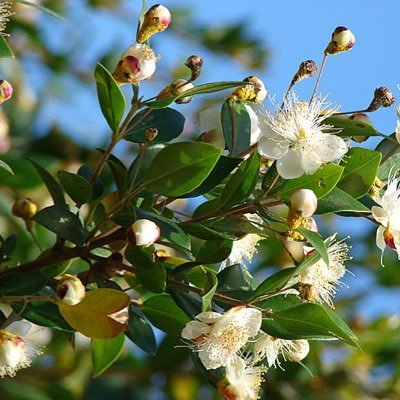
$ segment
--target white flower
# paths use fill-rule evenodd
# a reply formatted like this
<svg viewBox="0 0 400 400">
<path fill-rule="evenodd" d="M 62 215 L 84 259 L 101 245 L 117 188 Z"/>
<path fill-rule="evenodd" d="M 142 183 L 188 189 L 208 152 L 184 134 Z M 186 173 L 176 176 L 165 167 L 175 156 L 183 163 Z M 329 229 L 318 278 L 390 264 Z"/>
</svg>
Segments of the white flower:
<svg viewBox="0 0 400 400">
<path fill-rule="evenodd" d="M 113 76 L 119 84 L 128 83 L 132 83 L 151 78 L 156 69 L 156 62 L 158 59 L 152 49 L 145 44 L 136 44 L 129 47 L 127 51 L 122 54 L 120 59 L 114 72 L 113 71 Z"/>
<path fill-rule="evenodd" d="M 255 400 L 259 398 L 259 392 L 261 384 L 264 381 L 262 376 L 267 369 L 263 366 L 256 366 L 249 364 L 243 359 L 237 356 L 226 366 L 226 373 L 225 380 L 228 382 L 218 386 L 219 392 L 226 400 Z"/>
<path fill-rule="evenodd" d="M 201 132 L 206 132 L 212 131 L 216 133 L 220 138 L 220 140 L 224 140 L 221 119 L 221 111 L 220 107 L 214 106 L 216 107 L 211 107 L 204 110 L 199 113 L 199 123 Z M 259 121 L 257 115 L 254 111 L 250 106 L 246 104 L 245 107 L 249 115 L 250 119 L 251 126 L 250 133 L 250 145 L 256 144 L 261 135 L 261 131 L 259 125 Z"/>
<path fill-rule="evenodd" d="M 158 226 L 153 222 L 149 220 L 145 219 L 139 219 L 128 229 L 127 233 L 128 239 L 132 244 L 136 246 L 147 247 L 153 244 L 159 239 L 160 235 L 160 230 Z"/>
<path fill-rule="evenodd" d="M 276 366 L 280 366 L 279 355 L 282 355 L 285 360 L 294 361 L 300 361 L 306 357 L 309 350 L 309 346 L 307 340 L 289 340 L 273 337 L 263 332 L 253 345 L 254 361 L 256 363 L 265 359 L 266 363 L 269 367 Z"/>
<path fill-rule="evenodd" d="M 394 172 L 389 175 L 387 187 L 382 197 L 375 197 L 374 200 L 381 206 L 373 206 L 371 210 L 374 219 L 381 224 L 378 229 L 376 235 L 376 241 L 377 245 L 382 251 L 382 258 L 385 247 L 389 247 L 397 251 L 398 257 L 400 260 L 400 190 L 399 185 L 400 179 L 398 175 L 398 171 Z"/>
<path fill-rule="evenodd" d="M 262 129 L 262 135 L 258 143 L 258 151 L 264 158 L 277 160 L 276 164 L 278 173 L 285 179 L 291 179 L 299 177 L 305 174 L 314 174 L 322 164 L 338 160 L 346 154 L 348 148 L 344 140 L 328 131 L 329 126 L 323 124 L 323 120 L 332 115 L 336 110 L 324 111 L 324 99 L 314 98 L 310 104 L 306 102 L 299 102 L 294 92 L 285 102 L 285 106 L 282 110 L 278 109 L 274 114 L 267 110 L 265 118 L 261 120 L 264 125 Z"/>
<path fill-rule="evenodd" d="M 212 312 L 203 312 L 196 316 L 196 321 L 191 321 L 187 323 L 181 334 L 182 338 L 192 341 L 190 346 L 192 350 L 199 353 L 199 357 L 206 369 L 214 369 L 222 366 L 226 366 L 239 351 L 247 344 L 248 340 L 256 335 L 261 326 L 262 315 L 260 310 L 253 308 L 242 306 L 238 306 L 232 308 L 223 314 Z"/>
<path fill-rule="evenodd" d="M 19 331 L 24 332 L 25 335 L 30 330 L 30 324 L 23 322 L 16 322 L 10 325 L 9 330 L 0 330 L 0 377 L 8 376 L 13 377 L 19 369 L 29 367 L 34 357 L 42 353 L 29 341 L 25 339 L 20 335 L 11 332 Z"/>
<path fill-rule="evenodd" d="M 298 283 L 311 286 L 313 295 L 315 301 L 328 304 L 330 307 L 334 308 L 332 298 L 336 294 L 337 288 L 335 287 L 341 284 L 340 280 L 346 272 L 344 262 L 351 259 L 348 255 L 349 246 L 342 241 L 337 242 L 334 235 L 329 238 L 329 243 L 328 248 L 329 266 L 324 262 L 322 258 L 314 264 L 303 269 L 289 281 L 286 287 L 290 287 Z M 309 253 L 315 251 L 312 247 L 304 247 L 305 252 Z"/>
</svg>

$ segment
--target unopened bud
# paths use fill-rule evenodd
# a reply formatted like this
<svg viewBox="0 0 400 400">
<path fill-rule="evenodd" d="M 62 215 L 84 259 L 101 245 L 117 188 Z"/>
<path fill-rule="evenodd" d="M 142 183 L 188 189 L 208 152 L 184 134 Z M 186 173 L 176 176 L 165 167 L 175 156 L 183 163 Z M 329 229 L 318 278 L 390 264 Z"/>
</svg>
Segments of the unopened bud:
<svg viewBox="0 0 400 400">
<path fill-rule="evenodd" d="M 160 235 L 160 230 L 158 226 L 153 222 L 149 220 L 145 219 L 139 219 L 127 230 L 127 236 L 128 240 L 132 245 L 142 247 L 147 247 L 153 244 L 159 239 Z"/>
<path fill-rule="evenodd" d="M 391 91 L 391 90 L 386 87 L 379 87 L 374 91 L 374 95 L 373 99 L 368 107 L 366 111 L 368 112 L 372 112 L 380 108 L 381 107 L 389 107 L 393 105 L 395 103 L 396 99 Z"/>
<path fill-rule="evenodd" d="M 203 60 L 200 56 L 196 55 L 192 55 L 187 58 L 185 64 L 191 71 L 191 76 L 190 81 L 194 81 L 199 77 L 201 73 L 201 69 L 203 64 Z"/>
<path fill-rule="evenodd" d="M 137 43 L 142 43 L 146 41 L 153 35 L 156 33 L 164 31 L 169 25 L 171 21 L 171 14 L 169 10 L 165 7 L 159 4 L 156 4 L 149 9 L 144 16 L 143 22 L 138 33 L 137 38 Z"/>
<path fill-rule="evenodd" d="M 8 100 L 12 97 L 13 93 L 13 88 L 11 84 L 11 83 L 5 80 L 0 80 L 0 104 Z"/>
<path fill-rule="evenodd" d="M 342 26 L 336 28 L 332 34 L 331 40 L 326 49 L 325 50 L 325 54 L 335 54 L 349 50 L 354 46 L 355 42 L 355 37 L 353 33 L 347 28 Z"/>
<path fill-rule="evenodd" d="M 129 47 L 127 51 L 123 53 L 112 75 L 118 84 L 131 83 L 137 82 L 146 79 L 150 79 L 156 69 L 156 62 L 158 58 L 150 47 L 145 44 L 136 44 Z"/>
<path fill-rule="evenodd" d="M 29 198 L 24 198 L 16 201 L 13 205 L 12 210 L 12 214 L 25 220 L 26 221 L 30 220 L 36 213 L 37 211 L 37 207 L 35 203 Z"/>
<path fill-rule="evenodd" d="M 292 192 L 289 198 L 289 211 L 287 221 L 289 228 L 295 229 L 299 227 L 303 219 L 310 217 L 313 215 L 317 208 L 318 203 L 317 198 L 315 194 L 312 190 L 308 189 L 299 189 Z"/>
<path fill-rule="evenodd" d="M 252 101 L 257 104 L 261 104 L 267 95 L 267 91 L 264 84 L 260 79 L 255 76 L 249 76 L 242 81 L 248 83 L 248 84 L 242 86 L 234 90 L 231 97 L 237 97 L 242 100 L 247 101 Z"/>
<path fill-rule="evenodd" d="M 299 294 L 301 299 L 308 301 L 311 301 L 315 299 L 317 294 L 316 291 L 316 289 L 310 284 L 302 284 L 298 289 Z"/>
<path fill-rule="evenodd" d="M 364 113 L 354 113 L 348 118 L 350 119 L 357 122 L 356 125 L 361 128 L 365 128 L 368 126 L 372 126 L 372 122 L 368 115 Z M 363 136 L 352 136 L 353 140 L 359 143 L 361 143 L 368 139 L 370 137 L 367 135 Z"/>
<path fill-rule="evenodd" d="M 145 136 L 148 142 L 150 142 L 154 140 L 157 137 L 158 133 L 158 129 L 154 128 L 147 128 L 145 132 Z"/>
<path fill-rule="evenodd" d="M 193 84 L 183 79 L 177 79 L 170 84 L 162 90 L 160 92 L 157 97 L 157 99 L 163 99 L 182 94 L 186 91 L 195 87 Z M 189 103 L 193 96 L 184 96 L 175 100 L 176 103 L 181 104 Z"/>
<path fill-rule="evenodd" d="M 310 348 L 309 344 L 307 340 L 299 339 L 301 340 L 294 340 L 291 342 L 292 346 L 289 351 L 285 352 L 284 355 L 286 360 L 292 362 L 299 362 L 301 361 L 309 354 Z"/>
<path fill-rule="evenodd" d="M 63 275 L 56 288 L 56 292 L 61 301 L 62 302 L 70 305 L 74 305 L 80 302 L 85 296 L 85 287 L 82 283 L 80 279 L 75 276 L 68 274 Z"/>
<path fill-rule="evenodd" d="M 292 85 L 293 85 L 300 81 L 314 76 L 317 71 L 318 71 L 318 67 L 314 60 L 306 60 L 301 63 L 297 71 L 292 80 Z"/>
</svg>

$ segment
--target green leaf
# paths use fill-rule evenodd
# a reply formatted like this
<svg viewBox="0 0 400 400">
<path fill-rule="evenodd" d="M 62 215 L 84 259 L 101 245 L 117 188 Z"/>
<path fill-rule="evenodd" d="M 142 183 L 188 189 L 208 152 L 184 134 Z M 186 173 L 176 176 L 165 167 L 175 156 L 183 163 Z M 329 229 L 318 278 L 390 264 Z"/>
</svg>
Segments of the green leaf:
<svg viewBox="0 0 400 400">
<path fill-rule="evenodd" d="M 353 136 L 381 136 L 382 134 L 375 130 L 373 126 L 369 124 L 353 119 L 347 115 L 337 116 L 334 115 L 330 117 L 323 120 L 324 124 L 331 125 L 342 130 L 335 135 L 339 136 L 350 137 Z"/>
<path fill-rule="evenodd" d="M 177 197 L 193 190 L 199 186 L 207 177 L 216 164 L 222 151 L 209 144 L 196 142 L 181 142 L 172 144 L 160 151 L 155 157 L 145 177 L 143 185 L 148 191 L 162 195 L 172 197 Z"/>
<path fill-rule="evenodd" d="M 280 198 L 287 202 L 292 191 L 299 189 L 309 189 L 313 190 L 317 198 L 321 198 L 329 193 L 337 184 L 343 172 L 344 168 L 338 165 L 332 164 L 325 164 L 318 169 L 313 175 L 303 175 L 302 177 L 285 181 L 280 191 Z"/>
<path fill-rule="evenodd" d="M 98 98 L 101 110 L 107 122 L 114 133 L 118 131 L 119 124 L 123 116 L 125 109 L 125 98 L 118 85 L 107 69 L 102 64 L 98 63 L 95 70 L 94 76 L 95 76 Z"/>
<path fill-rule="evenodd" d="M 130 306 L 129 309 L 128 329 L 126 332 L 126 336 L 134 343 L 140 348 L 144 351 L 150 354 L 155 354 L 157 346 L 155 336 L 153 330 L 150 325 L 144 317 L 143 313 L 138 309 L 136 307 Z"/>
<path fill-rule="evenodd" d="M 0 168 L 5 170 L 12 175 L 14 175 L 14 173 L 11 167 L 5 162 L 1 160 L 0 161 Z"/>
<path fill-rule="evenodd" d="M 274 292 L 282 289 L 293 275 L 295 268 L 285 268 L 270 276 L 261 283 L 259 285 L 256 289 L 252 298 L 254 299 L 260 296 Z"/>
<path fill-rule="evenodd" d="M 221 196 L 221 208 L 223 209 L 228 208 L 241 202 L 248 198 L 252 192 L 257 181 L 259 170 L 259 157 L 257 152 L 253 152 L 252 155 L 243 162 L 238 169 L 230 178 L 225 186 Z"/>
<path fill-rule="evenodd" d="M 52 10 L 39 4 L 30 1 L 24 0 L 15 0 L 16 2 L 30 6 L 31 6 L 40 10 L 41 11 L 46 13 L 52 16 L 61 20 L 66 21 L 66 19 L 59 14 Z"/>
<path fill-rule="evenodd" d="M 67 206 L 55 205 L 43 209 L 36 213 L 32 219 L 60 237 L 69 241 L 79 246 L 83 246 L 86 237 L 86 233 L 78 216 L 70 211 Z"/>
<path fill-rule="evenodd" d="M 371 213 L 369 208 L 368 208 L 349 194 L 335 187 L 333 190 L 321 199 L 319 199 L 316 214 L 320 214 L 344 212 Z"/>
<path fill-rule="evenodd" d="M 362 148 L 355 147 L 355 148 L 350 149 L 341 163 L 344 169 L 341 179 L 338 183 L 337 187 L 353 196 L 353 197 L 358 198 L 366 194 L 374 182 L 381 159 L 382 156 L 380 152 Z"/>
<path fill-rule="evenodd" d="M 90 200 L 93 194 L 92 188 L 90 183 L 86 179 L 79 175 L 65 171 L 58 171 L 58 176 L 62 186 L 66 192 L 71 198 L 78 206 L 84 204 Z"/>
<path fill-rule="evenodd" d="M 92 356 L 93 373 L 93 377 L 98 377 L 104 372 L 117 360 L 121 353 L 123 349 L 125 341 L 125 335 L 122 333 L 113 338 L 109 339 L 93 339 L 91 344 Z"/>
<path fill-rule="evenodd" d="M 154 128 L 158 130 L 158 134 L 151 143 L 168 142 L 177 137 L 183 132 L 185 120 L 184 116 L 179 111 L 169 108 L 155 110 L 151 109 L 145 109 L 134 116 L 128 127 L 126 136 L 123 136 L 125 140 L 137 143 L 146 143 L 147 139 L 145 133 L 147 129 Z"/>
<path fill-rule="evenodd" d="M 236 155 L 248 149 L 250 145 L 251 127 L 251 120 L 243 102 L 240 100 L 234 100 L 230 98 L 223 103 L 221 114 L 221 118 L 222 126 L 227 148 L 228 148 L 230 155 Z"/>
<path fill-rule="evenodd" d="M 304 228 L 300 227 L 299 226 L 298 230 L 307 240 L 321 256 L 321 257 L 328 267 L 329 265 L 329 258 L 326 245 L 323 238 L 321 236 L 318 232 L 314 232 Z"/>
<path fill-rule="evenodd" d="M 182 330 L 189 321 L 188 317 L 176 304 L 168 294 L 163 294 L 154 296 L 145 301 L 142 307 L 143 312 L 153 325 L 167 333 L 174 336 L 180 336 Z"/>
<path fill-rule="evenodd" d="M 2 37 L 0 34 L 0 58 L 15 58 L 15 57 L 6 40 L 3 35 Z"/>
<path fill-rule="evenodd" d="M 203 182 L 202 184 L 191 192 L 186 194 L 180 197 L 186 198 L 189 197 L 196 197 L 207 193 L 216 187 L 220 183 L 237 167 L 239 163 L 243 161 L 241 158 L 238 158 L 221 156 L 213 169 L 207 178 Z"/>
<path fill-rule="evenodd" d="M 232 250 L 233 242 L 232 240 L 211 240 L 207 241 L 201 246 L 196 258 L 197 262 L 205 264 L 209 264 L 221 262 L 227 258 L 230 254 Z"/>
<path fill-rule="evenodd" d="M 203 293 L 201 297 L 202 299 L 202 312 L 209 311 L 211 310 L 211 302 L 217 288 L 218 282 L 216 275 L 212 272 L 208 271 L 206 273 L 206 280 L 205 284 L 203 288 Z"/>
<path fill-rule="evenodd" d="M 210 83 L 198 85 L 193 88 L 186 91 L 180 94 L 169 98 L 145 103 L 146 106 L 150 108 L 157 109 L 166 108 L 171 104 L 177 99 L 181 97 L 192 96 L 200 94 L 212 93 L 245 85 L 244 81 L 226 81 L 222 82 Z"/>
<path fill-rule="evenodd" d="M 39 164 L 32 160 L 29 160 L 32 164 L 42 179 L 46 186 L 53 200 L 55 205 L 60 205 L 65 204 L 64 194 L 60 185 L 50 173 L 44 168 Z"/>
<path fill-rule="evenodd" d="M 247 270 L 243 270 L 240 264 L 236 264 L 223 269 L 217 276 L 218 280 L 218 292 L 228 294 L 240 291 L 244 291 L 248 293 L 248 298 L 250 294 L 253 286 L 253 279 Z"/>
<path fill-rule="evenodd" d="M 268 169 L 263 178 L 262 183 L 262 188 L 263 192 L 268 193 L 268 195 L 272 195 L 278 192 L 283 184 L 284 183 L 284 179 L 280 177 L 277 171 L 276 166 L 276 162 L 274 162 Z M 273 184 L 275 185 L 271 188 L 272 183 Z"/>
<path fill-rule="evenodd" d="M 38 292 L 46 285 L 47 281 L 47 277 L 39 271 L 26 271 L 23 273 L 13 273 L 7 277 L 2 279 L 0 283 L 0 295 L 16 295 L 21 296 L 34 294 Z"/>
<path fill-rule="evenodd" d="M 185 232 L 195 237 L 205 240 L 214 240 L 223 239 L 234 240 L 237 238 L 233 235 L 228 233 L 228 234 L 223 232 L 219 232 L 203 224 L 197 223 L 185 222 L 178 224 Z"/>
</svg>

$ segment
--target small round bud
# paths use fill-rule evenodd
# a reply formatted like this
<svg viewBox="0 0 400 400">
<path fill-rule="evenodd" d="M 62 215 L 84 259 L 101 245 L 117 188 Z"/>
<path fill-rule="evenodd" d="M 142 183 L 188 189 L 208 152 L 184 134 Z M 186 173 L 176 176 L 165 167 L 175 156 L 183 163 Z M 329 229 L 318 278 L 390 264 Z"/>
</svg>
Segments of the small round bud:
<svg viewBox="0 0 400 400">
<path fill-rule="evenodd" d="M 242 81 L 249 83 L 240 87 L 234 90 L 231 97 L 237 97 L 242 100 L 247 101 L 252 101 L 257 104 L 259 104 L 263 102 L 267 94 L 267 91 L 264 84 L 260 79 L 255 76 L 249 76 Z"/>
<path fill-rule="evenodd" d="M 178 79 L 174 81 L 169 85 L 161 90 L 156 99 L 161 99 L 168 98 L 174 96 L 179 95 L 190 89 L 194 88 L 193 84 L 183 79 Z M 179 98 L 175 100 L 176 103 L 181 104 L 189 103 L 193 96 L 185 96 Z"/>
<path fill-rule="evenodd" d="M 127 236 L 128 240 L 132 245 L 142 247 L 147 247 L 153 244 L 159 239 L 160 235 L 160 230 L 158 226 L 153 222 L 149 220 L 145 219 L 139 219 L 127 230 Z"/>
<path fill-rule="evenodd" d="M 357 122 L 356 125 L 361 128 L 365 128 L 368 126 L 372 126 L 372 122 L 368 115 L 364 113 L 355 113 L 348 117 L 352 120 Z M 359 143 L 366 141 L 369 137 L 368 135 L 364 136 L 352 136 L 353 140 Z"/>
<path fill-rule="evenodd" d="M 291 342 L 293 346 L 294 347 L 290 349 L 290 351 L 284 353 L 285 358 L 287 361 L 294 362 L 299 362 L 301 361 L 309 354 L 310 348 L 309 344 L 307 340 L 294 340 Z"/>
<path fill-rule="evenodd" d="M 185 64 L 191 71 L 191 76 L 190 81 L 194 81 L 199 77 L 201 73 L 201 69 L 203 64 L 203 60 L 200 56 L 196 55 L 193 55 L 188 57 L 185 63 Z"/>
<path fill-rule="evenodd" d="M 353 33 L 347 28 L 342 26 L 338 26 L 332 34 L 331 40 L 330 42 L 325 50 L 325 54 L 335 54 L 349 50 L 354 46 L 355 42 L 355 37 Z"/>
<path fill-rule="evenodd" d="M 306 60 L 301 63 L 297 71 L 292 80 L 292 85 L 293 85 L 302 80 L 305 79 L 313 77 L 318 70 L 318 67 L 314 60 Z"/>
<path fill-rule="evenodd" d="M 145 132 L 145 136 L 148 142 L 150 142 L 154 140 L 157 137 L 158 133 L 158 129 L 154 128 L 147 128 Z"/>
<path fill-rule="evenodd" d="M 299 189 L 292 192 L 289 198 L 290 207 L 296 215 L 306 218 L 311 217 L 317 209 L 318 202 L 317 198 L 315 194 L 312 190 L 308 189 Z"/>
<path fill-rule="evenodd" d="M 80 279 L 75 276 L 68 274 L 64 274 L 60 280 L 56 288 L 56 292 L 61 301 L 62 302 L 70 305 L 74 305 L 80 302 L 85 296 L 85 287 L 82 283 Z"/>
<path fill-rule="evenodd" d="M 35 203 L 29 198 L 24 198 L 16 201 L 13 205 L 12 210 L 12 214 L 25 220 L 26 221 L 30 220 L 36 213 L 37 211 L 37 207 Z"/>
<path fill-rule="evenodd" d="M 311 301 L 315 299 L 316 297 L 316 289 L 310 284 L 302 284 L 298 289 L 299 294 L 301 299 L 308 301 Z"/>
<path fill-rule="evenodd" d="M 13 93 L 13 88 L 10 82 L 3 80 L 0 79 L 0 104 L 8 100 L 12 97 Z"/>
<path fill-rule="evenodd" d="M 374 95 L 373 99 L 368 107 L 366 111 L 368 112 L 372 112 L 380 108 L 381 107 L 389 107 L 393 105 L 395 103 L 396 99 L 391 91 L 391 90 L 386 87 L 379 87 L 374 91 Z"/>
<path fill-rule="evenodd" d="M 145 44 L 136 44 L 129 47 L 127 51 L 123 53 L 112 75 L 118 84 L 131 83 L 137 82 L 146 79 L 150 79 L 156 69 L 156 63 L 158 59 L 152 49 Z"/>
<path fill-rule="evenodd" d="M 165 7 L 159 4 L 156 4 L 149 9 L 144 16 L 143 22 L 138 33 L 137 38 L 137 43 L 142 43 L 146 41 L 153 35 L 156 33 L 164 31 L 169 25 L 171 21 L 171 14 L 169 10 Z"/>
</svg>

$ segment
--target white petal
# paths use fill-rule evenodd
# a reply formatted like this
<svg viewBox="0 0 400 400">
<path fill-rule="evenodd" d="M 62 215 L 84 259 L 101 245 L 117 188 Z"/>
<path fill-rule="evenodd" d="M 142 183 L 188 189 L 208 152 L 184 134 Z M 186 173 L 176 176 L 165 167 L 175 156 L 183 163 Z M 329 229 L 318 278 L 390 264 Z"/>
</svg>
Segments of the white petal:
<svg viewBox="0 0 400 400">
<path fill-rule="evenodd" d="M 224 365 L 222 363 L 221 361 L 221 357 L 211 358 L 210 356 L 210 352 L 206 351 L 200 351 L 198 354 L 200 360 L 206 369 L 215 369 L 220 367 Z"/>
<path fill-rule="evenodd" d="M 12 367 L 10 368 L 15 368 L 19 362 L 21 357 L 22 351 L 22 346 L 16 344 L 9 340 L 5 340 L 0 346 L 0 367 L 5 366 Z"/>
<path fill-rule="evenodd" d="M 221 111 L 219 107 L 211 107 L 204 110 L 199 113 L 199 123 L 201 132 L 208 132 L 209 130 L 216 129 L 222 132 L 221 115 Z"/>
<path fill-rule="evenodd" d="M 285 179 L 292 179 L 297 178 L 301 176 L 305 173 L 301 166 L 301 157 L 299 153 L 292 150 L 288 150 L 284 157 L 283 157 L 277 161 L 277 170 L 280 176 Z"/>
<path fill-rule="evenodd" d="M 387 226 L 388 222 L 388 216 L 386 212 L 382 207 L 374 206 L 371 208 L 371 212 L 375 220 L 385 227 Z"/>
<path fill-rule="evenodd" d="M 340 159 L 343 155 L 347 153 L 348 149 L 347 145 L 343 139 L 337 136 L 330 134 L 320 134 L 312 136 L 312 145 L 310 142 L 310 145 L 314 151 L 318 155 L 322 162 L 331 162 Z"/>
<path fill-rule="evenodd" d="M 259 126 L 259 123 L 257 115 L 254 111 L 249 105 L 245 105 L 246 110 L 248 113 L 250 118 L 251 124 L 251 132 L 250 145 L 256 144 L 259 139 L 261 134 L 261 130 Z"/>
<path fill-rule="evenodd" d="M 234 384 L 238 382 L 242 377 L 246 367 L 245 361 L 240 357 L 236 356 L 234 356 L 226 366 L 226 377 L 230 384 Z"/>
<path fill-rule="evenodd" d="M 202 335 L 202 334 L 207 333 L 210 331 L 210 326 L 202 322 L 196 321 L 191 321 L 186 324 L 186 325 L 184 329 L 182 330 L 181 337 L 188 340 L 195 339 Z"/>
<path fill-rule="evenodd" d="M 397 124 L 395 132 L 395 136 L 398 143 L 400 144 L 400 122 L 398 121 L 397 120 Z"/>
<path fill-rule="evenodd" d="M 267 126 L 262 130 L 262 135 L 258 143 L 258 151 L 264 158 L 275 159 L 279 159 L 284 156 L 287 152 L 289 147 L 289 142 L 271 130 L 273 129 Z"/>
<path fill-rule="evenodd" d="M 310 152 L 303 153 L 301 156 L 301 165 L 306 174 L 311 175 L 315 173 L 320 167 L 322 162 L 320 158 L 317 153 L 313 151 L 312 153 Z"/>
<path fill-rule="evenodd" d="M 28 322 L 24 321 L 17 321 L 12 323 L 8 328 L 7 326 L 7 331 L 11 333 L 21 337 L 26 336 L 26 335 L 30 330 L 32 328 L 32 324 Z"/>
<path fill-rule="evenodd" d="M 376 233 L 376 242 L 377 246 L 380 250 L 384 251 L 386 247 L 386 244 L 384 238 L 384 232 L 385 228 L 383 226 L 379 226 Z"/>
<path fill-rule="evenodd" d="M 215 312 L 202 312 L 196 316 L 196 320 L 197 319 L 202 322 L 209 323 L 213 323 L 215 322 L 222 317 L 222 314 Z"/>
</svg>

